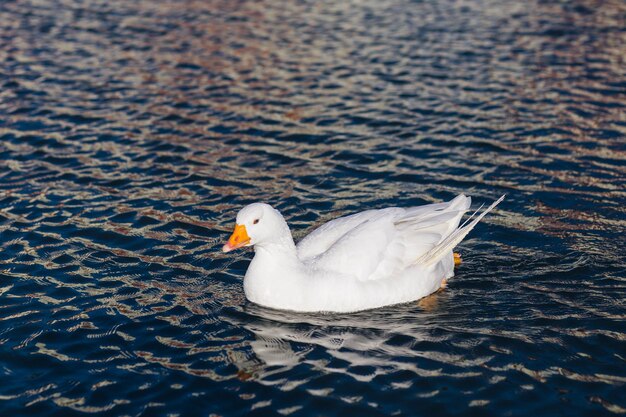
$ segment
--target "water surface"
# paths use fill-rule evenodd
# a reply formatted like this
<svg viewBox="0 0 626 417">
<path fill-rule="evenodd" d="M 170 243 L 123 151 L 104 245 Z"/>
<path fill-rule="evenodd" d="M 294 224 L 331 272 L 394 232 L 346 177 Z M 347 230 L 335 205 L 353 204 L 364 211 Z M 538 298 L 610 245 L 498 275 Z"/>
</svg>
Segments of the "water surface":
<svg viewBox="0 0 626 417">
<path fill-rule="evenodd" d="M 334 2 L 293 1 L 15 0 L 0 5 L 0 414 L 39 416 L 201 416 L 564 415 L 613 415 L 626 413 L 625 205 L 626 167 L 626 5 L 623 1 L 373 0 Z M 508 198 L 458 248 L 465 261 L 445 290 L 419 302 L 350 315 L 311 315 L 277 312 L 246 302 L 241 281 L 252 252 L 220 253 L 239 207 L 254 201 L 270 202 L 285 214 L 297 239 L 328 219 L 369 208 L 416 205 L 449 199 L 463 191 L 480 204 L 507 192 Z"/>
</svg>

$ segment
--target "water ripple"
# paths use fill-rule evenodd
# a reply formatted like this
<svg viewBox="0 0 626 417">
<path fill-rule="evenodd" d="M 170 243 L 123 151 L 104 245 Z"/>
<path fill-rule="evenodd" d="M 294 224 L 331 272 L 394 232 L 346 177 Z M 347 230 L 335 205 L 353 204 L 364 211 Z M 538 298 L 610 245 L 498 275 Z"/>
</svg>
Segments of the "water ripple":
<svg viewBox="0 0 626 417">
<path fill-rule="evenodd" d="M 0 4 L 0 315 L 0 370 L 5 378 L 0 394 L 1 415 L 329 415 L 580 415 L 625 413 L 624 297 L 626 266 L 620 249 L 624 246 L 626 181 L 624 52 L 626 7 L 619 1 L 528 2 L 506 3 L 499 0 L 418 2 L 399 0 L 346 2 L 186 1 L 83 2 L 75 0 L 16 0 Z M 239 206 L 258 200 L 271 202 L 287 216 L 297 239 L 325 221 L 363 208 L 421 204 L 449 198 L 464 191 L 480 202 L 507 193 L 507 201 L 459 247 L 465 261 L 446 289 L 416 303 L 349 315 L 292 314 L 263 308 L 245 302 L 241 280 L 251 253 L 222 254 L 220 248 Z"/>
</svg>

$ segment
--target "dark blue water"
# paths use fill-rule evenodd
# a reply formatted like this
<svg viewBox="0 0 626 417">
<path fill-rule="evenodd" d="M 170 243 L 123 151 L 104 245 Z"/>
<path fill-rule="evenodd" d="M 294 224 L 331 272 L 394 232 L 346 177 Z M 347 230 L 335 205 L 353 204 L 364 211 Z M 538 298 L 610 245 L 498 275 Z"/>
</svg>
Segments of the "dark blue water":
<svg viewBox="0 0 626 417">
<path fill-rule="evenodd" d="M 0 415 L 59 416 L 371 416 L 394 415 L 592 416 L 626 414 L 626 5 L 623 1 L 377 0 L 334 2 L 293 1 L 17 0 L 0 3 Z M 284 213 L 298 238 L 324 221 L 367 208 L 416 205 L 448 199 L 462 191 L 485 203 L 506 192 L 507 199 L 458 248 L 465 261 L 445 290 L 416 303 L 349 315 L 308 315 L 271 311 L 245 301 L 241 281 L 252 252 L 220 253 L 240 206 L 256 201 L 270 202 Z"/>
</svg>

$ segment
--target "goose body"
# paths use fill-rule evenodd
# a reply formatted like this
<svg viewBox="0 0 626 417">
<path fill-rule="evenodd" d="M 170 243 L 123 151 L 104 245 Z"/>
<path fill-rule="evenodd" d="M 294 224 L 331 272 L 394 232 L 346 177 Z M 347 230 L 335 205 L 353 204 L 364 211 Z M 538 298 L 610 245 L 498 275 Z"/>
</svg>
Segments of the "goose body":
<svg viewBox="0 0 626 417">
<path fill-rule="evenodd" d="M 501 198 L 467 225 L 459 227 L 461 217 L 470 208 L 471 198 L 460 195 L 448 202 L 408 208 L 396 207 L 366 211 L 333 220 L 317 228 L 296 245 L 286 222 L 280 213 L 267 204 L 255 203 L 244 207 L 237 215 L 235 231 L 223 248 L 225 252 L 244 246 L 254 246 L 255 254 L 244 277 L 244 293 L 251 302 L 272 308 L 306 312 L 352 312 L 412 301 L 433 293 L 441 287 L 442 281 L 454 275 L 453 249 L 486 213 L 502 200 Z"/>
</svg>

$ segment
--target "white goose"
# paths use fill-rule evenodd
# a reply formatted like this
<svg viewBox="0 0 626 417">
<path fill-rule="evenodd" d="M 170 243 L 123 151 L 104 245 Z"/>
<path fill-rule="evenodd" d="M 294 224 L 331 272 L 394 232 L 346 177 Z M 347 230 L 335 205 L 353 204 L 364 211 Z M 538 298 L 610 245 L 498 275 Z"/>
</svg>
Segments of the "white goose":
<svg viewBox="0 0 626 417">
<path fill-rule="evenodd" d="M 459 228 L 460 218 L 470 208 L 471 198 L 460 195 L 448 202 L 408 208 L 390 208 L 366 211 L 330 221 L 315 230 L 295 245 L 288 226 L 282 215 L 269 205 L 261 203 L 249 204 L 237 214 L 234 232 L 223 248 L 224 253 L 245 246 L 254 246 L 255 254 L 244 277 L 244 290 L 247 298 L 254 303 L 273 308 L 305 312 L 353 312 L 416 300 L 437 291 L 454 273 L 455 257 L 452 250 L 484 216 L 503 200 L 504 195 L 476 217 L 478 210 Z"/>
</svg>

